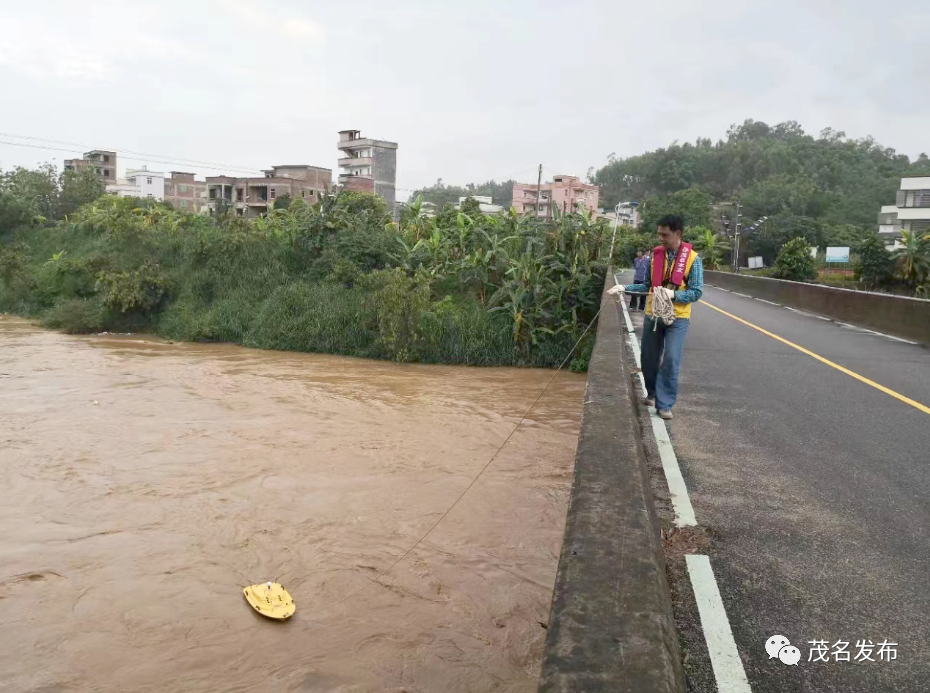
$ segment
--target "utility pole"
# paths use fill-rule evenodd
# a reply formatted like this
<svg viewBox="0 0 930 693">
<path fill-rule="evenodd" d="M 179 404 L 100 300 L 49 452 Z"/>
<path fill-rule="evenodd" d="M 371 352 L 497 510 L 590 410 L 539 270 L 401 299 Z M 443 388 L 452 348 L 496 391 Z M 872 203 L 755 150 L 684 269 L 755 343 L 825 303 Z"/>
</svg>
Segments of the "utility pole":
<svg viewBox="0 0 930 693">
<path fill-rule="evenodd" d="M 741 203 L 737 200 L 736 207 L 735 241 L 735 251 L 734 256 L 735 266 L 735 270 L 738 274 L 739 270 L 740 233 L 741 227 Z"/>
<path fill-rule="evenodd" d="M 613 232 L 609 255 L 608 256 L 608 262 L 611 262 L 614 248 L 619 221 L 619 216 L 622 203 L 618 203 L 615 208 L 615 215 L 613 227 Z"/>
<path fill-rule="evenodd" d="M 540 201 L 541 186 L 542 168 L 542 164 L 539 165 L 538 174 L 537 193 L 536 204 L 535 215 L 538 219 L 538 209 Z"/>
</svg>

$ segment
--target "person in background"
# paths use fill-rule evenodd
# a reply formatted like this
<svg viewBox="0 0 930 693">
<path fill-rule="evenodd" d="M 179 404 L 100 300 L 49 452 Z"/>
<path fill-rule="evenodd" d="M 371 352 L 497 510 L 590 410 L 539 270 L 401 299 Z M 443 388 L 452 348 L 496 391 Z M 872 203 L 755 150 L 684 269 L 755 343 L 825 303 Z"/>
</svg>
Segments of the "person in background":
<svg viewBox="0 0 930 693">
<path fill-rule="evenodd" d="M 647 283 L 650 264 L 649 258 L 644 256 L 643 250 L 638 250 L 636 259 L 634 261 L 634 284 L 643 284 Z M 637 303 L 639 311 L 644 311 L 646 303 L 646 294 L 644 293 L 639 295 L 631 294 L 630 298 L 629 307 L 631 311 L 637 310 Z"/>
<path fill-rule="evenodd" d="M 648 280 L 628 285 L 617 285 L 607 292 L 618 297 L 623 292 L 649 292 L 641 342 L 641 364 L 647 392 L 645 405 L 655 407 L 661 419 L 672 420 L 672 410 L 677 398 L 679 373 L 684 340 L 690 325 L 692 304 L 701 298 L 703 291 L 703 268 L 701 259 L 689 244 L 682 242 L 684 222 L 680 216 L 666 215 L 657 222 L 657 232 L 661 244 L 652 250 L 647 274 Z M 654 317 L 652 309 L 653 293 L 659 286 L 673 292 L 675 320 L 669 325 Z"/>
</svg>

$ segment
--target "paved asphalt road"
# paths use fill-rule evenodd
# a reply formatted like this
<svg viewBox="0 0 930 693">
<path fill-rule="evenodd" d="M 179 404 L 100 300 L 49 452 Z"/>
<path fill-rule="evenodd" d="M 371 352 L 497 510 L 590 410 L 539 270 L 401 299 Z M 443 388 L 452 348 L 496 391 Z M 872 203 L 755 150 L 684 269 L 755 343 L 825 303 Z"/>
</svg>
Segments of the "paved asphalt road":
<svg viewBox="0 0 930 693">
<path fill-rule="evenodd" d="M 930 691 L 930 415 L 704 305 L 696 305 L 685 346 L 679 396 L 670 430 L 699 524 L 709 530 L 711 541 L 707 550 L 753 693 L 795 691 L 857 693 Z M 708 287 L 703 300 L 922 404 L 930 406 L 930 350 Z M 778 633 L 801 649 L 802 661 L 791 668 L 765 654 L 764 641 Z M 834 661 L 835 642 L 847 641 L 854 660 L 859 640 L 873 642 L 872 661 Z M 809 661 L 812 640 L 828 641 L 830 663 Z M 898 643 L 896 661 L 877 661 L 881 641 Z"/>
</svg>

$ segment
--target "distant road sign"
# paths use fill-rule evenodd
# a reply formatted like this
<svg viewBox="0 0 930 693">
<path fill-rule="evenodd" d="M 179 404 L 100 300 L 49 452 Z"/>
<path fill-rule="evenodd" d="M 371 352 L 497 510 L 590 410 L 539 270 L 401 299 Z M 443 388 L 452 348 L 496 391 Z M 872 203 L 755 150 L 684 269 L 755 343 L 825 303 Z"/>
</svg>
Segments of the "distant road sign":
<svg viewBox="0 0 930 693">
<path fill-rule="evenodd" d="M 849 263 L 850 247 L 826 247 L 826 263 Z"/>
</svg>

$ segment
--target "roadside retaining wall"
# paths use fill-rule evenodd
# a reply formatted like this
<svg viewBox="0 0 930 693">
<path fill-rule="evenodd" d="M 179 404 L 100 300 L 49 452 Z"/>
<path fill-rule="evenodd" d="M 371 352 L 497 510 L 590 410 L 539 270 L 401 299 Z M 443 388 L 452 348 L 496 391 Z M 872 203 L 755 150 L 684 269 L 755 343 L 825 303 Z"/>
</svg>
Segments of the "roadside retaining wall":
<svg viewBox="0 0 930 693">
<path fill-rule="evenodd" d="M 597 327 L 597 338 L 588 373 L 570 503 L 548 627 L 539 691 L 543 693 L 591 693 L 623 691 L 649 691 L 653 693 L 683 693 L 684 680 L 661 547 L 659 529 L 634 407 L 632 377 L 624 356 L 618 304 L 607 298 Z M 607 285 L 614 283 L 609 272 Z"/>
<path fill-rule="evenodd" d="M 823 286 L 812 284 L 714 271 L 705 271 L 705 282 L 719 287 L 816 313 L 827 317 L 918 342 L 930 347 L 930 300 L 912 298 Z"/>
</svg>

